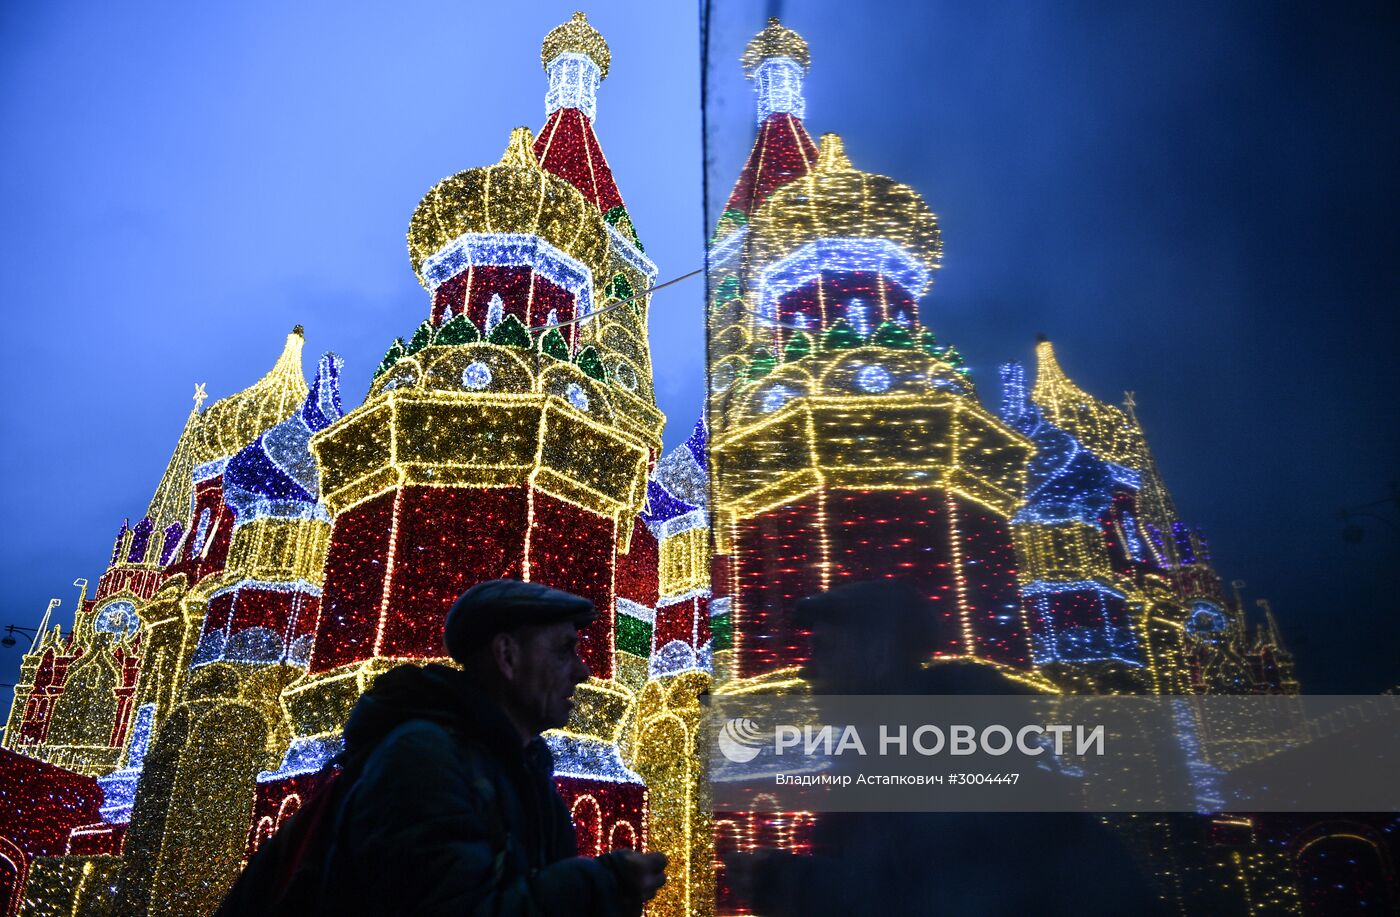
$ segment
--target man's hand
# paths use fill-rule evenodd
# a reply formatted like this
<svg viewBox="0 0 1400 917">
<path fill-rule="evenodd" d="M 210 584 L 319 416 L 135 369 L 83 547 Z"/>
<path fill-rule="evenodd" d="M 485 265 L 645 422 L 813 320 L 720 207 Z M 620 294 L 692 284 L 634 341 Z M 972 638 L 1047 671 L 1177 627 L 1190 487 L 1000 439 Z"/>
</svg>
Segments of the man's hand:
<svg viewBox="0 0 1400 917">
<path fill-rule="evenodd" d="M 763 871 L 764 865 L 776 851 L 761 847 L 751 853 L 732 853 L 724 857 L 724 874 L 725 882 L 740 904 L 746 906 L 753 903 L 753 888 L 759 880 L 759 874 Z"/>
<path fill-rule="evenodd" d="M 753 906 L 756 886 L 765 879 L 771 884 L 773 872 L 781 865 L 780 861 L 788 855 L 783 851 L 770 848 L 759 848 L 749 853 L 733 852 L 723 857 L 726 884 L 740 905 Z"/>
<path fill-rule="evenodd" d="M 644 854 L 633 851 L 618 851 L 613 854 L 624 894 L 641 904 L 649 901 L 666 882 L 665 870 L 668 860 L 664 854 L 657 852 Z"/>
</svg>

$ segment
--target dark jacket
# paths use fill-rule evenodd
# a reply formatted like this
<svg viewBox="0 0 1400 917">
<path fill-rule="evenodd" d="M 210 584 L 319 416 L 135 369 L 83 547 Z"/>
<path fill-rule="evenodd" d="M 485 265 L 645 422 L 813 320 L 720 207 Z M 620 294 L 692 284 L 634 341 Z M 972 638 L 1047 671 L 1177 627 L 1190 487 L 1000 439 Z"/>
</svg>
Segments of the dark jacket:
<svg viewBox="0 0 1400 917">
<path fill-rule="evenodd" d="M 570 817 L 552 782 L 552 755 L 539 738 L 524 747 L 501 710 L 460 670 L 436 663 L 425 667 L 404 665 L 385 673 L 357 703 L 345 727 L 344 771 L 336 783 L 334 800 L 317 832 L 326 835 L 304 867 L 296 897 L 315 900 L 308 912 L 341 915 L 569 915 L 609 917 L 639 913 L 640 903 L 622 901 L 613 856 L 579 858 Z"/>
</svg>

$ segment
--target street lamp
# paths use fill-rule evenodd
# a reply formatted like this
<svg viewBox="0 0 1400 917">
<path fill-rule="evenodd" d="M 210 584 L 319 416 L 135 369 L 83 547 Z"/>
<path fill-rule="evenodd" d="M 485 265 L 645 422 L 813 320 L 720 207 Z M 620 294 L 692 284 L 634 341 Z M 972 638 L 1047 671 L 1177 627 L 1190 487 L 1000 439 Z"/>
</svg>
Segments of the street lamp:
<svg viewBox="0 0 1400 917">
<path fill-rule="evenodd" d="M 13 648 L 17 643 L 14 633 L 20 633 L 33 639 L 38 633 L 38 628 L 27 628 L 11 624 L 6 626 L 5 631 L 5 636 L 0 639 L 0 644 L 7 648 Z"/>
<path fill-rule="evenodd" d="M 1343 524 L 1341 535 L 1343 541 L 1348 544 L 1360 544 L 1365 540 L 1366 528 L 1357 520 L 1366 519 L 1382 523 L 1390 528 L 1393 534 L 1400 538 L 1400 530 L 1395 521 L 1370 510 L 1387 505 L 1400 513 L 1400 482 L 1392 481 L 1390 485 L 1391 497 L 1364 504 L 1345 508 L 1338 513 L 1338 518 Z"/>
</svg>

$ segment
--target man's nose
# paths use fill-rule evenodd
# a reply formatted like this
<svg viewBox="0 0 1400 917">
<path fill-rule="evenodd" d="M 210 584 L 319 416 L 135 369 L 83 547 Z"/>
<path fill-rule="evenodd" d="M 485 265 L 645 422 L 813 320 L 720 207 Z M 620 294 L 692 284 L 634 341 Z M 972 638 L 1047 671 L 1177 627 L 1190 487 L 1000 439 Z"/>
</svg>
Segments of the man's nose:
<svg viewBox="0 0 1400 917">
<path fill-rule="evenodd" d="M 587 663 L 581 657 L 576 654 L 574 658 L 575 665 L 573 682 L 576 684 L 584 682 L 589 678 L 591 671 Z"/>
</svg>

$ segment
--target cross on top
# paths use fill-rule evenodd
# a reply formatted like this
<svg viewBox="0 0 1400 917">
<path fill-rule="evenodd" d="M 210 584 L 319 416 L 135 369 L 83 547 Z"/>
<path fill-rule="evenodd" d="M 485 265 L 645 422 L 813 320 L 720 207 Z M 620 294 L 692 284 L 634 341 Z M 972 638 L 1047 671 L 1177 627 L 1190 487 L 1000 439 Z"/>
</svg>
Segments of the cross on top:
<svg viewBox="0 0 1400 917">
<path fill-rule="evenodd" d="M 195 408 L 197 411 L 201 410 L 203 403 L 207 400 L 206 383 L 196 383 L 194 397 Z"/>
</svg>

